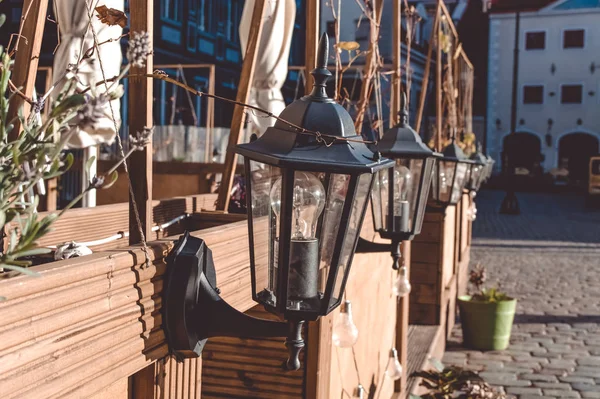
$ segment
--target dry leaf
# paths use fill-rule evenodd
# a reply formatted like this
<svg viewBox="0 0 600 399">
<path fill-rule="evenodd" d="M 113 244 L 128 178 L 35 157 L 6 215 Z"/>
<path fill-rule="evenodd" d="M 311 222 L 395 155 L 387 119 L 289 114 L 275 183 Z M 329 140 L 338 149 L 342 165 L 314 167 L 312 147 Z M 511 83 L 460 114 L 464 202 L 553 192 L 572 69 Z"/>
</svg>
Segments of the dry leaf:
<svg viewBox="0 0 600 399">
<path fill-rule="evenodd" d="M 337 47 L 343 50 L 350 51 L 358 50 L 360 48 L 360 44 L 354 41 L 350 41 L 348 42 L 342 41 L 337 44 Z"/>
<path fill-rule="evenodd" d="M 128 18 L 124 12 L 116 9 L 110 8 L 110 9 L 103 5 L 96 8 L 97 15 L 101 22 L 110 26 L 118 25 L 122 28 L 126 28 Z"/>
</svg>

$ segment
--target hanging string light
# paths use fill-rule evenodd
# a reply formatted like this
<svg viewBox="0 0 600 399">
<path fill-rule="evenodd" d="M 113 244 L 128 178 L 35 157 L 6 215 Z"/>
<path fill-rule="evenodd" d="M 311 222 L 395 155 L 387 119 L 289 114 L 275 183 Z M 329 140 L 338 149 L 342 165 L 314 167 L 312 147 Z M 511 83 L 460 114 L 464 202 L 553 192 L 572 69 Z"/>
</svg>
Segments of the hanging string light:
<svg viewBox="0 0 600 399">
<path fill-rule="evenodd" d="M 398 380 L 402 377 L 403 373 L 403 369 L 398 359 L 398 353 L 395 347 L 390 350 L 390 355 L 386 369 L 385 374 L 387 377 L 393 380 Z"/>
<path fill-rule="evenodd" d="M 400 298 L 404 297 L 409 294 L 410 294 L 411 290 L 411 286 L 410 282 L 408 278 L 408 272 L 407 267 L 403 264 L 399 270 L 399 274 L 394 284 L 393 289 L 394 294 Z"/>
<path fill-rule="evenodd" d="M 341 311 L 333 328 L 333 342 L 337 347 L 346 348 L 354 346 L 358 339 L 359 332 L 353 320 L 351 302 L 347 300 L 341 305 Z"/>
</svg>

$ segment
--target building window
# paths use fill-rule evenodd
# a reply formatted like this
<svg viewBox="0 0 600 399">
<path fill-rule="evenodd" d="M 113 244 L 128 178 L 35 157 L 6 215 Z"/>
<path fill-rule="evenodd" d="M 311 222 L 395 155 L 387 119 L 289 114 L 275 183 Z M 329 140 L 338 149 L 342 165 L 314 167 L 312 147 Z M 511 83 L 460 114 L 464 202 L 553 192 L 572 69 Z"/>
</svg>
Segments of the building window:
<svg viewBox="0 0 600 399">
<path fill-rule="evenodd" d="M 528 86 L 524 86 L 523 91 L 523 104 L 543 104 L 544 91 L 544 87 L 540 85 L 532 85 Z"/>
<path fill-rule="evenodd" d="M 181 0 L 162 0 L 163 19 L 166 19 L 178 22 L 182 22 L 182 4 Z"/>
<path fill-rule="evenodd" d="M 573 30 L 565 30 L 563 33 L 563 48 L 567 49 L 572 48 L 583 48 L 585 43 L 585 31 L 582 29 L 577 29 Z"/>
<path fill-rule="evenodd" d="M 200 21 L 199 29 L 206 32 L 211 32 L 215 26 L 211 17 L 213 9 L 212 0 L 200 0 L 200 17 L 199 21 Z"/>
<path fill-rule="evenodd" d="M 546 34 L 543 30 L 542 32 L 526 32 L 525 49 L 528 50 L 540 50 L 545 49 L 545 44 Z"/>
<path fill-rule="evenodd" d="M 583 85 L 563 85 L 561 88 L 561 104 L 581 104 L 583 96 Z"/>
</svg>

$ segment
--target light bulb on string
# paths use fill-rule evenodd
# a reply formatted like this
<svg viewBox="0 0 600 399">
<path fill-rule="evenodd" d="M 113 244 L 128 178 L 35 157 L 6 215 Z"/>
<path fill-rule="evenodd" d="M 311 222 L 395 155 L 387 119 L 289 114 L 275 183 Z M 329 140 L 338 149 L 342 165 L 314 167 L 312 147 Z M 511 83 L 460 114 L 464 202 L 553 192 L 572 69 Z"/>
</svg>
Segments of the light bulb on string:
<svg viewBox="0 0 600 399">
<path fill-rule="evenodd" d="M 352 347 L 357 342 L 359 333 L 358 329 L 354 323 L 352 314 L 351 301 L 345 301 L 342 305 L 338 318 L 333 328 L 333 334 L 332 338 L 333 342 L 337 347 L 346 348 Z"/>
<path fill-rule="evenodd" d="M 394 294 L 399 297 L 403 297 L 411 293 L 411 285 L 407 275 L 407 269 L 404 264 L 399 270 L 399 274 L 394 284 L 393 289 Z"/>
<path fill-rule="evenodd" d="M 392 348 L 390 352 L 390 357 L 389 357 L 387 366 L 385 371 L 385 375 L 389 378 L 393 380 L 398 380 L 402 377 L 403 371 L 402 366 L 398 359 L 398 354 L 396 349 Z"/>
</svg>

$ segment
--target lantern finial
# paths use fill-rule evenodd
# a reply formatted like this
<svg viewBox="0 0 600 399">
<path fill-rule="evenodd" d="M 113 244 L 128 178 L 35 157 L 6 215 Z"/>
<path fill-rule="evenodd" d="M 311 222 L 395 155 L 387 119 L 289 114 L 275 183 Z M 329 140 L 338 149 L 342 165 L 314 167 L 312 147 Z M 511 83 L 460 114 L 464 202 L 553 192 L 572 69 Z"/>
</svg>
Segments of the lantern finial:
<svg viewBox="0 0 600 399">
<path fill-rule="evenodd" d="M 408 105 L 407 96 L 405 91 L 402 91 L 401 100 L 400 122 L 401 127 L 407 127 L 408 123 L 409 112 L 408 111 Z"/>
<path fill-rule="evenodd" d="M 310 96 L 316 99 L 324 99 L 328 98 L 325 90 L 328 79 L 332 76 L 331 72 L 327 69 L 329 48 L 329 39 L 327 33 L 323 33 L 320 39 L 317 55 L 317 64 L 315 69 L 311 73 L 314 79 L 314 86 Z"/>
</svg>

